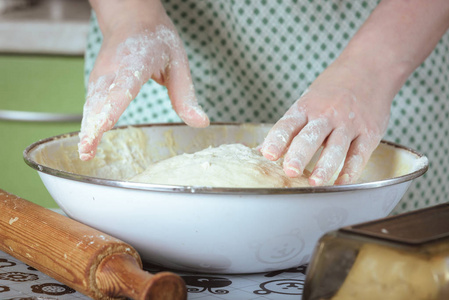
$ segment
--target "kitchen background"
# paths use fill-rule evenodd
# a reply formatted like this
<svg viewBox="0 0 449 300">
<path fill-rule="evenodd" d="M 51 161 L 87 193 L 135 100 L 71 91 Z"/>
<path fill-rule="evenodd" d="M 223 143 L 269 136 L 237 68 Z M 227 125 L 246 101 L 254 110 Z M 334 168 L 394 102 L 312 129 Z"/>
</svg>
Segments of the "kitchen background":
<svg viewBox="0 0 449 300">
<path fill-rule="evenodd" d="M 23 162 L 22 153 L 26 147 L 37 140 L 56 135 L 79 130 L 85 91 L 83 80 L 83 57 L 90 13 L 90 7 L 87 0 L 0 0 L 0 175 L 0 188 L 48 208 L 57 206 L 41 182 L 37 173 Z"/>
</svg>

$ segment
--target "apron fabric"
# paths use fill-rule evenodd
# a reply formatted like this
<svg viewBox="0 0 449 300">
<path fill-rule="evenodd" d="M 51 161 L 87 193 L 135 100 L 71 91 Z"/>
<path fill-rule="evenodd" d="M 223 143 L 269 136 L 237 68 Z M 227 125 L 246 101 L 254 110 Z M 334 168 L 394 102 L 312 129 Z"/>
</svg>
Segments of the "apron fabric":
<svg viewBox="0 0 449 300">
<path fill-rule="evenodd" d="M 174 23 L 186 48 L 198 101 L 213 122 L 276 122 L 299 97 L 322 71 L 339 55 L 351 38 L 377 5 L 377 1 L 330 0 L 326 1 L 294 0 L 227 1 L 221 0 L 165 0 L 163 4 Z M 393 101 L 389 126 L 384 139 L 404 145 L 425 154 L 429 158 L 430 166 L 427 173 L 414 181 L 393 213 L 400 213 L 449 201 L 448 181 L 449 147 L 449 32 L 447 32 L 427 59 L 409 78 Z M 165 88 L 150 80 L 146 83 L 120 119 L 117 125 L 149 123 L 181 122 L 173 110 Z M 102 42 L 102 37 L 95 15 L 92 13 L 85 57 L 85 78 L 86 84 Z"/>
</svg>

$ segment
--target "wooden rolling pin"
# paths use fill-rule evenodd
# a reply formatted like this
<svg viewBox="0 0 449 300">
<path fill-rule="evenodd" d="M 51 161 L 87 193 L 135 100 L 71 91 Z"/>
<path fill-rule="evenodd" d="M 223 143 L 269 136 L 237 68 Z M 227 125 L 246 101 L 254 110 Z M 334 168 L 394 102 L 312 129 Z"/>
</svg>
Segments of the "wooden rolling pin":
<svg viewBox="0 0 449 300">
<path fill-rule="evenodd" d="M 117 239 L 64 216 L 8 193 L 0 189 L 0 250 L 5 252 L 63 283 L 88 296 L 95 299 L 114 299 L 127 297 L 133 299 L 166 299 L 171 300 L 187 298 L 185 283 L 179 276 L 169 272 L 162 272 L 154 275 L 142 270 L 142 262 L 137 252 L 129 245 Z"/>
</svg>

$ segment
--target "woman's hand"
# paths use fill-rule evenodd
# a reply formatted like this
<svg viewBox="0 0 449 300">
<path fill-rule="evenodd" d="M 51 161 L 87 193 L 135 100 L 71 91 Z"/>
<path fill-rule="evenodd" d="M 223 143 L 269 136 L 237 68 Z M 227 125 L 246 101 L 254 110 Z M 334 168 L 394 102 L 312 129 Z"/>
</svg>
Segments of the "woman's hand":
<svg viewBox="0 0 449 300">
<path fill-rule="evenodd" d="M 309 89 L 287 112 L 274 126 L 264 141 L 261 151 L 268 159 L 277 160 L 284 154 L 284 170 L 287 175 L 293 177 L 301 175 L 314 154 L 323 145 L 323 151 L 309 179 L 310 185 L 320 185 L 328 183 L 343 161 L 343 167 L 335 183 L 340 184 L 354 183 L 360 175 L 371 154 L 379 143 L 387 127 L 392 100 L 409 76 L 425 59 L 431 52 L 441 37 L 449 29 L 449 0 L 423 1 L 403 1 L 385 0 L 380 3 L 349 43 L 346 48 L 333 64 L 326 69 L 312 84 Z"/>
<path fill-rule="evenodd" d="M 90 1 L 97 14 L 99 22 L 104 38 L 102 46 L 89 79 L 87 98 L 84 109 L 80 135 L 79 154 L 82 160 L 92 159 L 95 155 L 98 144 L 103 134 L 114 126 L 123 112 L 139 92 L 143 84 L 151 78 L 160 84 L 166 86 L 174 109 L 183 121 L 193 127 L 204 127 L 209 125 L 208 118 L 197 102 L 193 86 L 187 57 L 182 42 L 159 0 L 145 1 Z"/>
<path fill-rule="evenodd" d="M 351 64 L 341 59 L 333 64 L 320 75 L 300 98 L 271 129 L 262 146 L 262 154 L 270 160 L 276 160 L 285 155 L 283 164 L 285 173 L 291 177 L 300 176 L 318 149 L 323 146 L 321 154 L 309 179 L 310 185 L 319 186 L 328 183 L 344 162 L 336 184 L 348 184 L 357 180 L 370 156 L 379 143 L 386 130 L 389 118 L 390 107 L 393 96 L 387 89 L 378 91 L 375 78 L 371 78 L 370 73 L 352 68 Z"/>
</svg>

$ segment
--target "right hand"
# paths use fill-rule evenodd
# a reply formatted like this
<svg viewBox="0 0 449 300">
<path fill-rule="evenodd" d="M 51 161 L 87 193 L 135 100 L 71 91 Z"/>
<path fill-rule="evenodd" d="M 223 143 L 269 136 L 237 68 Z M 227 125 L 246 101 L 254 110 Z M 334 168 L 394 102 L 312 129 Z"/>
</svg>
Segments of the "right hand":
<svg viewBox="0 0 449 300">
<path fill-rule="evenodd" d="M 166 86 L 173 107 L 176 112 L 185 123 L 194 127 L 205 127 L 209 125 L 208 117 L 198 104 L 195 94 L 187 58 L 182 42 L 173 24 L 159 1 L 152 1 L 151 5 L 146 2 L 137 2 L 129 9 L 121 9 L 114 17 L 112 22 L 100 22 L 108 16 L 99 17 L 99 22 L 104 38 L 102 46 L 89 79 L 87 98 L 84 108 L 80 134 L 79 153 L 81 160 L 91 160 L 95 155 L 98 144 L 103 134 L 114 126 L 131 101 L 136 97 L 144 83 L 151 79 L 162 85 Z"/>
</svg>

